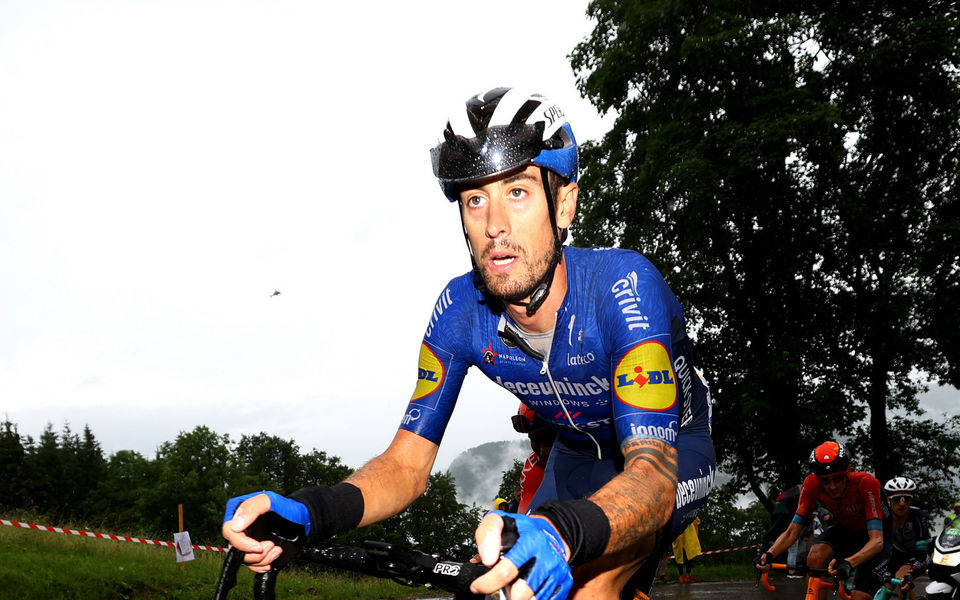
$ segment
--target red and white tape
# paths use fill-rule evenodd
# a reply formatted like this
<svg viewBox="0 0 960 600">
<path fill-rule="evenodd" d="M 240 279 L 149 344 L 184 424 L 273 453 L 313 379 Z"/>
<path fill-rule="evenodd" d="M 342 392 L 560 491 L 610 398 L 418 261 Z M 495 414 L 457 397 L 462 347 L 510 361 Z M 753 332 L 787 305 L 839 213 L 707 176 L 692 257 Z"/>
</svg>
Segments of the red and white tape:
<svg viewBox="0 0 960 600">
<path fill-rule="evenodd" d="M 159 541 L 83 531 L 18 522 L 0 519 L 0 524 L 17 527 L 89 537 L 139 543 L 162 546 L 175 547 L 175 542 Z M 761 544 L 750 545 L 717 550 L 704 551 L 700 555 L 707 555 L 756 548 Z M 192 548 L 203 550 L 225 552 L 226 548 L 215 547 L 193 544 Z M 667 560 L 675 558 L 671 555 L 666 557 Z"/>
<path fill-rule="evenodd" d="M 87 537 L 120 541 L 130 542 L 169 547 L 176 547 L 174 542 L 161 541 L 99 533 L 82 531 L 63 528 L 32 524 L 0 519 L 0 524 L 16 527 L 24 528 L 42 531 L 47 531 Z M 193 544 L 192 547 L 196 549 L 225 552 L 226 548 L 213 547 Z"/>
<path fill-rule="evenodd" d="M 714 550 L 704 551 L 699 555 L 706 555 L 722 553 L 741 550 L 747 549 L 756 548 L 760 546 L 760 544 L 752 544 L 754 545 L 743 546 L 724 549 L 718 550 Z M 668 560 L 675 558 L 671 555 L 664 558 Z"/>
</svg>

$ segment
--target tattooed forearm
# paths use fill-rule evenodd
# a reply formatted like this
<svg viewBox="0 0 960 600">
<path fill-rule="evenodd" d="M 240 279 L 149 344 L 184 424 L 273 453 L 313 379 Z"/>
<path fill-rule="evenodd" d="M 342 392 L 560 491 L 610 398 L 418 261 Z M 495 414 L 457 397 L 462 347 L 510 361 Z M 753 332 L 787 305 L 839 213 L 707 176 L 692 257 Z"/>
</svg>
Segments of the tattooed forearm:
<svg viewBox="0 0 960 600">
<path fill-rule="evenodd" d="M 664 525 L 671 514 L 676 495 L 677 477 L 677 454 L 675 449 L 661 441 L 645 439 L 631 441 L 624 445 L 625 468 L 623 472 L 594 494 L 590 499 L 600 506 L 610 521 L 611 535 L 607 551 L 614 551 L 626 547 L 655 532 Z"/>
</svg>

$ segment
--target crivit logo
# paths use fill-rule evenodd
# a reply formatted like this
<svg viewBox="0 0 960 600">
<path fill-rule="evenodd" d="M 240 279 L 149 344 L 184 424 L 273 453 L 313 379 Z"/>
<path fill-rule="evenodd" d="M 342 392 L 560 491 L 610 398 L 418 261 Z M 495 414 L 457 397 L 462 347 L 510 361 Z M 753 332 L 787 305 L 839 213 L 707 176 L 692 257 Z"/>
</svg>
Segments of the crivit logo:
<svg viewBox="0 0 960 600">
<path fill-rule="evenodd" d="M 642 329 L 646 330 L 650 326 L 648 316 L 641 313 L 639 307 L 640 296 L 637 290 L 638 282 L 638 276 L 636 271 L 632 271 L 624 278 L 619 280 L 612 286 L 611 291 L 617 300 L 619 306 L 629 330 L 638 329 Z"/>
<path fill-rule="evenodd" d="M 677 389 L 672 367 L 666 347 L 660 342 L 651 340 L 639 344 L 630 349 L 620 361 L 614 371 L 615 383 L 614 390 L 617 398 L 623 403 L 646 410 L 665 410 L 673 407 L 676 403 Z"/>
<path fill-rule="evenodd" d="M 418 380 L 411 401 L 414 401 L 425 397 L 431 394 L 441 387 L 444 377 L 444 365 L 432 350 L 424 343 L 422 343 L 419 356 L 418 371 Z"/>
<path fill-rule="evenodd" d="M 452 304 L 452 292 L 448 286 L 441 294 L 435 306 L 430 318 L 426 331 L 425 336 L 429 338 L 431 336 L 432 330 L 445 310 L 449 308 Z"/>
</svg>

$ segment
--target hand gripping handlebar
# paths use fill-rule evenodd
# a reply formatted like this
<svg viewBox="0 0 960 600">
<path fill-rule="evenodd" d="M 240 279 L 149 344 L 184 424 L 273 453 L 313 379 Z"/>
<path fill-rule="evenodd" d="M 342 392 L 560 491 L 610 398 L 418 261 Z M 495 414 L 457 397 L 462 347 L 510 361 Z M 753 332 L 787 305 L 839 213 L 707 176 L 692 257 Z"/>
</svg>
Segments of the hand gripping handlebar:
<svg viewBox="0 0 960 600">
<path fill-rule="evenodd" d="M 318 564 L 373 576 L 392 579 L 404 585 L 433 587 L 453 593 L 456 600 L 481 600 L 485 595 L 470 593 L 469 588 L 473 580 L 490 570 L 481 563 L 447 561 L 426 553 L 381 541 L 365 541 L 362 546 L 300 546 L 289 522 L 271 513 L 259 517 L 247 530 L 247 534 L 259 540 L 271 539 L 283 548 L 282 556 L 271 564 L 271 571 L 254 575 L 254 599 L 259 600 L 276 600 L 275 591 L 276 579 L 282 568 L 294 558 Z M 226 600 L 229 592 L 236 585 L 238 569 L 243 565 L 243 552 L 231 547 L 224 558 L 214 600 Z M 502 552 L 508 550 L 516 540 L 516 530 L 512 523 L 505 523 L 502 539 Z"/>
</svg>

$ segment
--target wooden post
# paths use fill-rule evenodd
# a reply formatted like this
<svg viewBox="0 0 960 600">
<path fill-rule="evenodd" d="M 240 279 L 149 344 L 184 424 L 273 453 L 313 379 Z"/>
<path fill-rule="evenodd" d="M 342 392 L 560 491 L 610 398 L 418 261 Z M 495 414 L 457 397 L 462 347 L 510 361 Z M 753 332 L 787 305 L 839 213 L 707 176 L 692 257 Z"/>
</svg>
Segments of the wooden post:
<svg viewBox="0 0 960 600">
<path fill-rule="evenodd" d="M 178 532 L 183 532 L 184 529 L 183 503 L 178 504 L 178 525 L 179 527 Z M 185 566 L 184 562 L 179 562 L 180 571 L 185 572 Z"/>
</svg>

